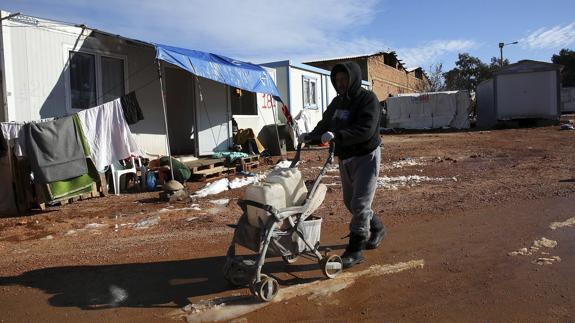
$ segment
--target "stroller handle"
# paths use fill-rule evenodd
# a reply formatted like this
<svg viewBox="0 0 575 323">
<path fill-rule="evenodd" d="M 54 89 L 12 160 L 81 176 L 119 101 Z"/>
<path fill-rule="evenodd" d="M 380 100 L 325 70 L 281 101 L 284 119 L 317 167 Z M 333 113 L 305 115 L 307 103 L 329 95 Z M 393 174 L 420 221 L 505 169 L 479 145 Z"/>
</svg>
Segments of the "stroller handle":
<svg viewBox="0 0 575 323">
<path fill-rule="evenodd" d="M 335 143 L 332 139 L 329 143 L 328 157 L 324 166 L 331 164 L 333 161 L 334 154 L 335 150 Z M 297 148 L 296 153 L 289 168 L 295 168 L 297 164 L 300 160 L 301 150 L 304 143 L 304 142 L 299 142 Z M 310 139 L 305 142 L 307 143 L 314 143 L 321 142 L 321 136 L 314 136 L 309 138 Z"/>
</svg>

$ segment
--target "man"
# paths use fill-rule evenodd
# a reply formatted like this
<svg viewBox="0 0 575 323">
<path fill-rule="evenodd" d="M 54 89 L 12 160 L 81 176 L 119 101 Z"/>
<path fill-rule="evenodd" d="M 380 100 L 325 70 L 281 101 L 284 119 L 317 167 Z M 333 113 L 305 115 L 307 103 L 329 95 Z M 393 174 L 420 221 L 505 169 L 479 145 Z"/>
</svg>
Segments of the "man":
<svg viewBox="0 0 575 323">
<path fill-rule="evenodd" d="M 324 113 L 322 119 L 311 133 L 301 135 L 299 139 L 305 142 L 314 137 L 321 137 L 322 143 L 335 140 L 335 155 L 338 156 L 344 203 L 352 215 L 350 226 L 349 242 L 342 257 L 344 269 L 364 261 L 362 249 L 374 249 L 378 247 L 384 236 L 385 232 L 383 224 L 373 213 L 371 206 L 377 186 L 381 155 L 379 128 L 381 109 L 379 102 L 375 94 L 361 87 L 361 68 L 354 62 L 345 62 L 334 66 L 331 72 L 331 81 L 338 94 L 330 104 Z"/>
<path fill-rule="evenodd" d="M 158 170 L 158 180 L 162 185 L 166 182 L 171 179 L 170 162 L 170 157 L 164 156 L 158 159 L 151 160 L 148 165 L 148 169 L 152 171 Z M 174 168 L 173 172 L 175 180 L 183 184 L 191 177 L 191 170 L 185 165 L 175 158 L 171 158 L 172 164 Z"/>
</svg>

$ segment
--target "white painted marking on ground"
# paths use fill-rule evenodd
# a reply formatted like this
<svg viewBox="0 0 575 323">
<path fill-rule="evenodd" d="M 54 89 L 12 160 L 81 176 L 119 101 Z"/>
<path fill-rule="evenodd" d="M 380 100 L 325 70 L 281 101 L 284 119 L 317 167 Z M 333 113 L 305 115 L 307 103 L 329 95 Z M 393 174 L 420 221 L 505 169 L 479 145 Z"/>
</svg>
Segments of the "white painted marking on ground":
<svg viewBox="0 0 575 323">
<path fill-rule="evenodd" d="M 566 220 L 567 221 L 559 222 L 554 222 L 549 225 L 549 227 L 553 230 L 557 230 L 555 229 L 566 227 L 570 227 L 575 226 L 575 217 L 571 218 Z"/>
<path fill-rule="evenodd" d="M 188 322 L 204 322 L 230 320 L 254 311 L 274 303 L 284 302 L 295 297 L 309 295 L 308 298 L 311 301 L 325 300 L 325 298 L 351 285 L 359 278 L 365 276 L 370 277 L 398 273 L 407 270 L 419 268 L 423 268 L 424 264 L 424 260 L 412 260 L 412 261 L 390 265 L 374 265 L 362 271 L 354 272 L 345 272 L 334 279 L 320 280 L 310 283 L 291 286 L 280 289 L 276 297 L 270 303 L 263 303 L 252 296 L 234 296 L 214 299 L 200 302 L 196 304 L 191 304 L 169 315 L 174 318 L 186 318 Z"/>
</svg>

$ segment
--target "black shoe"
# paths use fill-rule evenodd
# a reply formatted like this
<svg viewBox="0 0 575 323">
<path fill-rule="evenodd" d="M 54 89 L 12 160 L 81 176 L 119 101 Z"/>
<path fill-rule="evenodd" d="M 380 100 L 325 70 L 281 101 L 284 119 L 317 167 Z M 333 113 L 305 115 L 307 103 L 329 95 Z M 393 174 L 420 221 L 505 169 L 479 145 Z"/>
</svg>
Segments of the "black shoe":
<svg viewBox="0 0 575 323">
<path fill-rule="evenodd" d="M 374 215 L 371 220 L 370 223 L 370 236 L 368 241 L 367 241 L 365 249 L 376 249 L 381 243 L 385 235 L 385 229 L 383 223 Z"/>
<path fill-rule="evenodd" d="M 364 261 L 363 250 L 368 239 L 365 236 L 351 233 L 349 238 L 349 242 L 347 247 L 345 251 L 341 257 L 344 269 L 349 268 Z"/>
</svg>

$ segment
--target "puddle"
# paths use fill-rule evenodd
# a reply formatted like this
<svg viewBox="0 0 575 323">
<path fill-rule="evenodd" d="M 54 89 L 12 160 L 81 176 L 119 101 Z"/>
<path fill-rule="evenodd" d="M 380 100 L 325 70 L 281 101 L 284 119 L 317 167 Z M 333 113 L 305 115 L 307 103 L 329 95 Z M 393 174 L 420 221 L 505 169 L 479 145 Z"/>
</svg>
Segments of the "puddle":
<svg viewBox="0 0 575 323">
<path fill-rule="evenodd" d="M 388 265 L 374 265 L 365 270 L 356 272 L 345 272 L 335 279 L 318 280 L 311 283 L 297 285 L 281 288 L 275 298 L 270 303 L 262 303 L 256 298 L 250 295 L 239 295 L 208 300 L 189 305 L 170 314 L 174 319 L 185 319 L 189 322 L 203 322 L 231 320 L 259 309 L 274 303 L 284 302 L 296 297 L 308 295 L 307 300 L 316 302 L 321 301 L 326 301 L 326 298 L 353 284 L 359 278 L 365 276 L 370 277 L 398 273 L 407 270 L 419 268 L 423 268 L 424 264 L 424 260 L 414 260 L 407 262 Z"/>
</svg>

